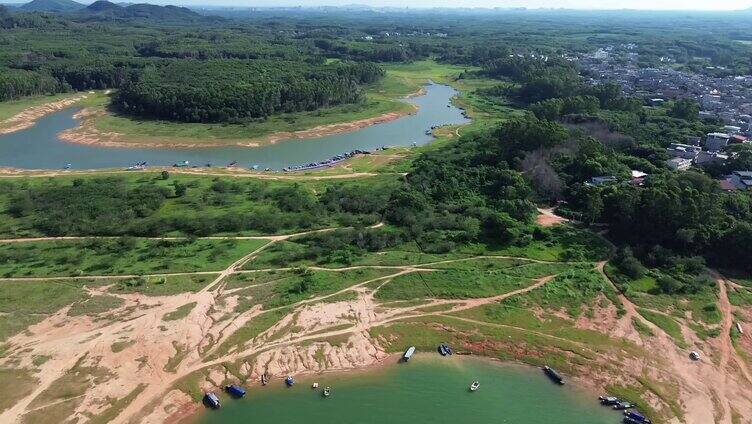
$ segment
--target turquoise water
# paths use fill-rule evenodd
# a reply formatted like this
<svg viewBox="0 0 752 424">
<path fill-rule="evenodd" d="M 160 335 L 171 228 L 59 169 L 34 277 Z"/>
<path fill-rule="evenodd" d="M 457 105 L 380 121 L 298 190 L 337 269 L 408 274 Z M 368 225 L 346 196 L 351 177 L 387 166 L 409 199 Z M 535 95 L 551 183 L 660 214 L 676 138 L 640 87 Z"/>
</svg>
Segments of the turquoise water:
<svg viewBox="0 0 752 424">
<path fill-rule="evenodd" d="M 282 380 L 273 380 L 267 387 L 251 386 L 245 399 L 222 398 L 222 409 L 206 411 L 197 421 L 201 424 L 236 423 L 386 424 L 447 423 L 584 424 L 615 424 L 620 422 L 621 414 L 600 406 L 595 396 L 578 390 L 574 387 L 554 385 L 539 369 L 483 360 L 456 357 L 444 358 L 432 355 L 418 355 L 410 363 L 388 366 L 380 370 L 308 377 L 306 381 L 300 381 L 292 388 L 284 388 Z M 332 386 L 332 394 L 328 399 L 323 397 L 320 390 L 311 389 L 311 381 L 318 381 L 321 387 Z M 476 379 L 480 381 L 480 389 L 471 393 L 467 388 Z"/>
<path fill-rule="evenodd" d="M 187 160 L 191 165 L 204 166 L 209 162 L 214 166 L 226 166 L 229 162 L 238 161 L 238 166 L 248 168 L 256 165 L 260 168 L 281 169 L 288 166 L 321 161 L 352 150 L 373 150 L 382 146 L 404 146 L 429 143 L 434 138 L 424 133 L 430 126 L 467 123 L 460 110 L 454 106 L 446 107 L 457 92 L 446 85 L 428 84 L 426 88 L 426 94 L 407 100 L 419 106 L 417 113 L 393 121 L 367 127 L 354 132 L 334 135 L 314 139 L 281 141 L 272 145 L 254 148 L 242 147 L 227 147 L 183 149 L 151 148 L 117 148 L 66 143 L 59 140 L 57 136 L 61 131 L 78 126 L 78 121 L 72 117 L 78 109 L 72 108 L 45 116 L 32 127 L 23 131 L 0 136 L 0 166 L 31 169 L 60 169 L 71 163 L 72 169 L 87 169 L 125 167 L 138 162 L 147 161 L 149 165 L 169 165 Z"/>
</svg>

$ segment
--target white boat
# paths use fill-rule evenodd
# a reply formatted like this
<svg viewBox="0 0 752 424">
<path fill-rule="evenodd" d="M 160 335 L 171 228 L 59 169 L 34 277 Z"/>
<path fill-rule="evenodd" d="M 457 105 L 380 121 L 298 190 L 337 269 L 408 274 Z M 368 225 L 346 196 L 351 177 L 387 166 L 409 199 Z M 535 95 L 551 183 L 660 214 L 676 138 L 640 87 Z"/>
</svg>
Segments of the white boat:
<svg viewBox="0 0 752 424">
<path fill-rule="evenodd" d="M 469 390 L 473 392 L 476 391 L 479 387 L 479 381 L 475 381 L 470 385 Z"/>
<path fill-rule="evenodd" d="M 319 387 L 319 383 L 318 382 L 314 382 L 312 385 L 312 388 L 315 389 Z"/>
<path fill-rule="evenodd" d="M 416 348 L 414 346 L 410 346 L 406 351 L 403 356 L 403 361 L 406 362 L 412 357 L 415 352 Z"/>
<path fill-rule="evenodd" d="M 325 397 L 329 397 L 331 393 L 331 389 L 328 385 L 324 390 L 323 392 L 323 396 Z"/>
</svg>

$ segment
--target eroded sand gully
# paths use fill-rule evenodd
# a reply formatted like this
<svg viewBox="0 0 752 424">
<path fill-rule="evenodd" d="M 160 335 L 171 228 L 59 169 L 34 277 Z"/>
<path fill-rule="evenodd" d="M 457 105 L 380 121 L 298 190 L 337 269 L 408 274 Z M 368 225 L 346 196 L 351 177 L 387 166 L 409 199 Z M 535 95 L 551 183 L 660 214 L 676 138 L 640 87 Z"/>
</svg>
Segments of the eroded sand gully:
<svg viewBox="0 0 752 424">
<path fill-rule="evenodd" d="M 380 364 L 389 356 L 382 347 L 384 340 L 372 339 L 369 329 L 405 319 L 436 315 L 450 319 L 447 314 L 495 302 L 533 290 L 550 282 L 554 276 L 537 279 L 528 287 L 491 298 L 464 300 L 431 300 L 419 305 L 378 305 L 373 298 L 378 286 L 401 274 L 433 271 L 420 265 L 393 267 L 393 273 L 354 285 L 338 292 L 298 302 L 275 324 L 238 348 L 219 349 L 238 329 L 267 312 L 256 306 L 240 313 L 234 312 L 239 300 L 239 290 L 225 288 L 225 278 L 237 272 L 258 253 L 259 249 L 232 264 L 205 288 L 195 293 L 153 297 L 136 294 L 107 294 L 121 298 L 124 303 L 116 309 L 96 316 L 69 316 L 67 307 L 10 339 L 9 348 L 2 365 L 32 369 L 38 382 L 33 392 L 0 414 L 0 422 L 21 422 L 25 413 L 52 405 L 36 400 L 76 366 L 84 365 L 100 372 L 87 391 L 76 399 L 75 417 L 83 422 L 107 409 L 114 399 L 121 399 L 138 390 L 130 403 L 118 411 L 112 422 L 174 422 L 195 412 L 199 406 L 175 386 L 182 378 L 200 373 L 195 383 L 203 390 L 216 390 L 229 380 L 243 378 L 255 385 L 264 372 L 277 379 L 289 374 L 353 369 Z M 653 355 L 649 357 L 634 357 L 626 353 L 600 352 L 583 343 L 569 341 L 594 357 L 598 365 L 612 365 L 609 372 L 583 370 L 577 382 L 597 388 L 624 381 L 635 382 L 644 377 L 673 385 L 681 418 L 675 423 L 705 424 L 713 422 L 732 424 L 733 415 L 748 420 L 752 415 L 752 386 L 744 363 L 731 346 L 727 331 L 708 342 L 696 341 L 703 347 L 704 359 L 695 363 L 688 362 L 685 350 L 677 348 L 668 335 L 640 316 L 634 305 L 622 297 L 626 313 L 619 318 L 613 305 L 598 308 L 591 317 L 576 320 L 577 327 L 601 331 L 649 350 Z M 726 329 L 731 312 L 724 289 L 726 281 L 719 277 L 721 292 L 720 304 Z M 185 317 L 175 320 L 163 320 L 166 314 L 188 304 L 196 304 Z M 632 326 L 632 319 L 640 320 L 655 333 L 652 337 L 641 336 Z M 671 400 L 656 396 L 650 403 L 658 409 L 671 407 Z M 457 320 L 482 326 L 516 327 L 478 322 L 464 318 Z M 50 357 L 49 361 L 37 366 L 31 361 L 38 356 Z M 552 339 L 566 340 L 558 336 L 519 329 Z M 344 300 L 336 297 L 346 292 L 355 293 Z M 90 294 L 103 294 L 105 289 L 97 288 Z M 285 239 L 281 236 L 270 243 Z"/>
</svg>

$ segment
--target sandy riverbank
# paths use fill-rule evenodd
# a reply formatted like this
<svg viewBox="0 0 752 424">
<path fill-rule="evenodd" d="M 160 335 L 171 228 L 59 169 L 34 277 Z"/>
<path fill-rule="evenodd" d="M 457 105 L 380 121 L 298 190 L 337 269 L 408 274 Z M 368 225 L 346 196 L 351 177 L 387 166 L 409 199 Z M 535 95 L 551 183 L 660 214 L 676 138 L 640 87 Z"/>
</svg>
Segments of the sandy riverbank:
<svg viewBox="0 0 752 424">
<path fill-rule="evenodd" d="M 263 136 L 245 139 L 213 139 L 209 142 L 177 137 L 170 138 L 166 137 L 130 136 L 115 132 L 105 132 L 96 127 L 96 121 L 109 113 L 103 108 L 86 108 L 76 113 L 75 118 L 81 120 L 81 124 L 77 127 L 61 132 L 59 138 L 65 142 L 106 147 L 131 148 L 201 148 L 234 146 L 245 147 L 256 147 L 272 144 L 282 140 L 311 139 L 351 132 L 373 125 L 389 122 L 417 112 L 418 106 L 411 104 L 411 111 L 385 113 L 377 116 L 353 121 L 322 125 L 303 130 L 274 132 Z M 404 98 L 419 96 L 427 93 L 424 87 Z"/>
<path fill-rule="evenodd" d="M 42 117 L 48 114 L 62 110 L 73 105 L 78 102 L 87 98 L 87 95 L 77 95 L 72 97 L 28 108 L 17 114 L 7 119 L 0 122 L 0 135 L 8 134 L 24 130 L 31 127 Z"/>
</svg>

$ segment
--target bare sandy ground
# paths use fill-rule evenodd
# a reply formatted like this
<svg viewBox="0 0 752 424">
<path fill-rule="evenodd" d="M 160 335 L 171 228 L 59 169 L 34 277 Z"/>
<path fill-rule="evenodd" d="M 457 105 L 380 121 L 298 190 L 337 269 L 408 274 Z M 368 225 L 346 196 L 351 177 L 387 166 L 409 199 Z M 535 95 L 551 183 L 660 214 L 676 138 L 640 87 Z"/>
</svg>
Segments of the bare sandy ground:
<svg viewBox="0 0 752 424">
<path fill-rule="evenodd" d="M 41 105 L 28 108 L 21 112 L 7 119 L 0 122 L 0 135 L 3 135 L 24 130 L 33 126 L 39 118 L 51 113 L 67 108 L 80 101 L 88 97 L 86 95 L 78 95 Z"/>
<path fill-rule="evenodd" d="M 382 364 L 389 356 L 382 346 L 384 341 L 371 338 L 369 329 L 402 320 L 433 315 L 443 315 L 497 302 L 545 286 L 554 276 L 541 278 L 525 288 L 485 299 L 428 300 L 420 305 L 378 305 L 373 296 L 380 286 L 399 275 L 435 271 L 422 265 L 387 267 L 394 273 L 357 284 L 337 292 L 300 301 L 275 324 L 255 337 L 228 350 L 219 349 L 240 328 L 266 311 L 257 306 L 242 312 L 235 311 L 241 289 L 226 289 L 225 278 L 240 272 L 243 265 L 254 258 L 267 244 L 230 265 L 203 289 L 195 293 L 153 297 L 136 294 L 108 294 L 122 298 L 124 304 L 117 309 L 95 316 L 69 316 L 67 307 L 10 339 L 7 354 L 1 365 L 34 369 L 38 383 L 33 392 L 0 414 L 0 423 L 20 422 L 28 411 L 44 408 L 35 398 L 49 389 L 78 362 L 107 371 L 105 379 L 95 382 L 78 400 L 73 418 L 85 422 L 89 415 L 103 412 L 113 399 L 124 398 L 141 384 L 148 384 L 111 422 L 116 423 L 151 423 L 174 422 L 192 415 L 199 407 L 190 397 L 175 389 L 182 379 L 193 375 L 200 390 L 220 391 L 222 385 L 241 379 L 253 384 L 266 372 L 277 384 L 285 375 L 346 370 Z M 697 424 L 717 423 L 734 424 L 731 416 L 752 417 L 752 383 L 725 330 L 719 337 L 708 341 L 691 340 L 704 355 L 700 362 L 690 362 L 687 350 L 678 348 L 667 334 L 640 316 L 635 306 L 622 296 L 625 314 L 619 318 L 615 307 L 602 298 L 603 306 L 576 321 L 576 327 L 596 330 L 649 349 L 653 356 L 637 358 L 596 351 L 589 345 L 553 335 L 507 325 L 477 322 L 467 318 L 452 318 L 479 325 L 507 327 L 554 339 L 566 340 L 595 356 L 598 365 L 612 363 L 617 367 L 605 375 L 585 367 L 577 382 L 599 389 L 606 385 L 645 377 L 674 386 L 683 417 L 678 423 Z M 732 308 L 728 302 L 723 279 L 719 278 L 720 295 L 719 308 L 723 316 L 723 330 L 730 326 Z M 164 315 L 188 304 L 195 305 L 185 317 L 177 320 L 164 320 Z M 632 326 L 632 319 L 638 319 L 652 330 L 655 336 L 643 337 Z M 667 407 L 667 400 L 657 396 L 649 401 L 658 409 Z M 49 356 L 49 361 L 37 366 L 32 363 L 32 357 Z M 337 296 L 349 291 L 355 294 L 354 299 L 336 301 Z M 92 296 L 105 293 L 105 288 L 90 289 Z M 441 306 L 441 312 L 426 312 L 425 308 Z M 272 244 L 290 236 L 271 236 Z"/>
<path fill-rule="evenodd" d="M 618 296 L 627 313 L 613 325 L 616 329 L 615 335 L 626 337 L 647 348 L 656 355 L 658 362 L 643 361 L 633 362 L 629 365 L 643 375 L 675 386 L 677 401 L 683 411 L 683 419 L 674 422 L 686 424 L 735 424 L 733 418 L 734 414 L 741 417 L 743 423 L 752 422 L 752 380 L 743 365 L 743 361 L 733 349 L 729 335 L 732 317 L 732 312 L 726 292 L 726 280 L 716 275 L 719 286 L 719 300 L 718 304 L 722 317 L 722 322 L 720 335 L 705 342 L 699 339 L 683 320 L 677 319 L 691 347 L 687 348 L 679 348 L 667 333 L 640 315 L 635 305 L 623 295 Z M 654 334 L 648 337 L 640 335 L 632 328 L 628 330 L 633 319 L 637 319 Z M 687 356 L 692 349 L 700 352 L 702 356 L 700 361 L 690 361 Z M 598 265 L 602 273 L 605 261 Z M 661 399 L 654 399 L 657 404 L 661 404 Z M 656 313 L 665 313 L 661 311 L 650 310 Z"/>
<path fill-rule="evenodd" d="M 548 227 L 568 222 L 569 220 L 563 217 L 559 216 L 554 213 L 553 208 L 538 208 L 539 215 L 535 218 L 538 224 L 544 227 Z"/>
</svg>

